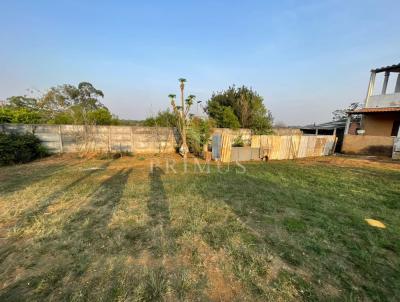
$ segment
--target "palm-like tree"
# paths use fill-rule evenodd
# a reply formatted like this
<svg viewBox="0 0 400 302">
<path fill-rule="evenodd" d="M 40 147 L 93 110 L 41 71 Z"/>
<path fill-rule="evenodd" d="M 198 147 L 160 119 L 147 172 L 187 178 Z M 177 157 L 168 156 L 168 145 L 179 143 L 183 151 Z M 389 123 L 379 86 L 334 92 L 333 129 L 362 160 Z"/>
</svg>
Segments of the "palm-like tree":
<svg viewBox="0 0 400 302">
<path fill-rule="evenodd" d="M 187 106 L 185 111 L 185 109 L 184 91 L 186 79 L 182 78 L 179 78 L 178 81 L 180 82 L 181 98 L 181 106 L 176 106 L 175 101 L 175 95 L 168 95 L 171 99 L 171 105 L 173 106 L 174 110 L 178 116 L 178 123 L 179 131 L 181 135 L 182 143 L 180 148 L 180 152 L 183 157 L 186 158 L 187 156 L 188 149 L 186 139 L 186 116 L 188 112 L 190 109 L 190 107 L 193 102 L 194 96 L 190 95 L 186 101 Z"/>
<path fill-rule="evenodd" d="M 178 81 L 180 82 L 181 98 L 181 103 L 183 109 L 184 107 L 184 91 L 185 83 L 188 81 L 184 78 L 179 78 Z"/>
<path fill-rule="evenodd" d="M 169 97 L 171 101 L 171 105 L 174 107 L 176 95 L 174 94 L 169 94 L 168 97 Z"/>
</svg>

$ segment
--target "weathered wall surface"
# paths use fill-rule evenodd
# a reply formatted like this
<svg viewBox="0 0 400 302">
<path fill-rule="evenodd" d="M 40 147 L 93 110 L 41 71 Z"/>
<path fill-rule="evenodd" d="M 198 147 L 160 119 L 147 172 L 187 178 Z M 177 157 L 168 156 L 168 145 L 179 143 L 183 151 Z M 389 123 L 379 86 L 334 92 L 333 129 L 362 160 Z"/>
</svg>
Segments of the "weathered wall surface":
<svg viewBox="0 0 400 302">
<path fill-rule="evenodd" d="M 252 133 L 251 129 L 239 129 L 235 130 L 227 128 L 214 128 L 212 134 L 212 135 L 219 134 L 227 134 L 231 136 L 233 140 L 237 137 L 241 135 L 242 139 L 246 145 L 250 145 L 251 141 Z"/>
<path fill-rule="evenodd" d="M 284 136 L 287 135 L 302 135 L 302 131 L 298 128 L 292 128 L 278 127 L 274 127 L 273 130 L 273 134 L 276 135 Z"/>
<path fill-rule="evenodd" d="M 392 158 L 396 160 L 400 160 L 400 137 L 396 137 L 394 140 L 394 142 Z"/>
<path fill-rule="evenodd" d="M 313 157 L 329 155 L 333 153 L 336 141 L 335 135 L 295 135 L 287 136 L 265 135 L 253 135 L 251 146 L 253 148 L 261 148 L 262 157 L 267 157 L 270 159 L 291 159 L 309 157 Z"/>
<path fill-rule="evenodd" d="M 392 156 L 392 154 L 394 139 L 393 137 L 378 136 L 364 135 L 345 135 L 342 147 L 342 153 L 353 154 L 378 155 Z"/>
<path fill-rule="evenodd" d="M 14 132 L 22 133 L 27 132 L 35 134 L 51 152 L 57 153 L 62 152 L 119 152 L 124 151 L 136 153 L 143 153 L 174 152 L 177 145 L 177 133 L 171 128 L 145 127 L 121 126 L 96 126 L 70 125 L 34 125 L 12 124 L 2 124 L 0 130 L 7 133 Z"/>
<path fill-rule="evenodd" d="M 369 97 L 368 102 L 368 107 L 374 108 L 375 107 L 399 107 L 400 105 L 400 93 L 390 93 L 392 94 L 387 94 L 381 95 L 383 94 L 377 95 L 373 95 Z"/>
<path fill-rule="evenodd" d="M 365 135 L 374 136 L 391 136 L 394 121 L 400 119 L 400 113 L 394 112 L 390 113 L 383 113 L 381 114 L 377 113 L 368 115 L 368 114 L 364 115 L 363 120 L 364 127 L 365 131 Z"/>
<path fill-rule="evenodd" d="M 212 135 L 217 134 L 229 134 L 232 138 L 233 141 L 236 137 L 241 136 L 243 141 L 244 141 L 245 145 L 250 146 L 251 144 L 252 134 L 252 130 L 250 129 L 243 129 L 245 128 L 235 130 L 226 128 L 217 128 L 213 129 Z M 276 127 L 271 130 L 273 130 L 273 134 L 278 136 L 297 135 L 302 135 L 302 131 L 298 128 L 292 128 Z"/>
</svg>

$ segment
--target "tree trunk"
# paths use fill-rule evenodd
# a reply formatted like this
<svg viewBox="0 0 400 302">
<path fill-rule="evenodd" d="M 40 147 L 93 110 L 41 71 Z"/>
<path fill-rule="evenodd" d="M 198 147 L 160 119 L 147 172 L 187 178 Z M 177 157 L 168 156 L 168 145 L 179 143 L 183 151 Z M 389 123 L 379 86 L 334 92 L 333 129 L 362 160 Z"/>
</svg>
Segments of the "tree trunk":
<svg viewBox="0 0 400 302">
<path fill-rule="evenodd" d="M 186 159 L 188 150 L 186 138 L 186 122 L 185 117 L 184 98 L 184 85 L 182 82 L 180 86 L 181 90 L 181 113 L 182 125 L 181 123 L 182 130 L 181 132 L 182 144 L 179 151 L 182 156 Z"/>
</svg>

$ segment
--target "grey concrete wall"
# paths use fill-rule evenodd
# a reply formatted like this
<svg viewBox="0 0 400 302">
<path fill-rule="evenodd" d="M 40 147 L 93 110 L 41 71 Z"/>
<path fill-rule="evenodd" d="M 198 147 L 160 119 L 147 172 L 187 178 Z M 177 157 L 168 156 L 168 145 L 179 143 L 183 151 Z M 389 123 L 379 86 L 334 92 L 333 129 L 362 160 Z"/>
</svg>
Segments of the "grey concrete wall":
<svg viewBox="0 0 400 302">
<path fill-rule="evenodd" d="M 368 100 L 368 104 L 366 107 L 370 108 L 381 107 L 400 107 L 400 93 L 392 93 L 394 94 L 374 95 L 370 96 Z"/>
<path fill-rule="evenodd" d="M 154 153 L 163 152 L 165 153 L 174 152 L 179 140 L 179 136 L 173 128 L 149 127 L 125 126 L 94 126 L 74 125 L 46 125 L 6 124 L 0 124 L 0 130 L 8 133 L 13 132 L 22 133 L 27 132 L 35 134 L 51 152 L 55 153 L 88 152 L 115 152 L 124 151 L 136 153 Z M 235 130 L 223 128 L 214 128 L 213 134 L 221 133 L 230 134 L 234 138 L 240 135 L 247 146 L 251 146 L 252 132 L 250 129 L 239 129 Z"/>
<path fill-rule="evenodd" d="M 175 130 L 171 128 L 149 127 L 119 126 L 93 126 L 73 125 L 36 125 L 14 124 L 2 124 L 0 130 L 8 133 L 12 132 L 23 133 L 27 132 L 34 133 L 51 152 L 56 153 L 67 152 L 115 152 L 124 151 L 136 153 L 153 153 L 164 152 L 162 153 L 174 152 L 177 145 L 177 134 Z"/>
</svg>

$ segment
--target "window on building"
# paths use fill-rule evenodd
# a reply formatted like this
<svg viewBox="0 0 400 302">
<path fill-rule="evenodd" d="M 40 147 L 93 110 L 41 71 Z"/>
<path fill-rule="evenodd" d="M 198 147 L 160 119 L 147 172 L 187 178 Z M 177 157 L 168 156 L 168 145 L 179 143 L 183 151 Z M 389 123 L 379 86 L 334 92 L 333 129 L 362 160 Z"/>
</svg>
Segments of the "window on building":
<svg viewBox="0 0 400 302">
<path fill-rule="evenodd" d="M 392 136 L 397 136 L 398 134 L 399 129 L 400 125 L 400 120 L 396 121 L 394 121 L 392 130 L 391 135 Z"/>
</svg>

